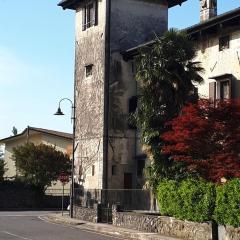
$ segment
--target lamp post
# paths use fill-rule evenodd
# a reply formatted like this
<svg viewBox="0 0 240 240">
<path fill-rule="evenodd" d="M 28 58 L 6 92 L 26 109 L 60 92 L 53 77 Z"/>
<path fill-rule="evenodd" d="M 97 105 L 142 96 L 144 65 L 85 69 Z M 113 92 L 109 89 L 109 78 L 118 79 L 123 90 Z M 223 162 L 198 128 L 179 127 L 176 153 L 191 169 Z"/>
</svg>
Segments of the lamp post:
<svg viewBox="0 0 240 240">
<path fill-rule="evenodd" d="M 76 114 L 75 109 L 76 109 L 75 105 L 75 101 L 74 103 L 68 98 L 62 98 L 59 102 L 58 110 L 57 111 L 54 115 L 56 115 L 60 116 L 64 115 L 64 114 L 61 109 L 61 102 L 66 100 L 70 102 L 71 104 L 71 110 L 72 108 L 71 115 L 71 120 L 73 124 L 73 133 L 72 149 L 72 154 L 71 171 L 71 183 L 70 200 L 70 217 L 73 218 L 73 209 L 74 191 L 74 170 L 75 152 L 75 130 Z"/>
</svg>

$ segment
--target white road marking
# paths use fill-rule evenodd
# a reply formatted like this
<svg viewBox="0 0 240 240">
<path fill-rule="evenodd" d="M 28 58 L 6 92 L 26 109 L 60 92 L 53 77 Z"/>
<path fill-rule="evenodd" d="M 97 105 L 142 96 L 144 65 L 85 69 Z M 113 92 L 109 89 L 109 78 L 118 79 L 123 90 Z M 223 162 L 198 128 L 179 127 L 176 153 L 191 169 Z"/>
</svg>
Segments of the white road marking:
<svg viewBox="0 0 240 240">
<path fill-rule="evenodd" d="M 99 235 L 106 236 L 111 238 L 120 239 L 124 239 L 127 240 L 125 238 L 113 236 L 111 234 L 107 234 L 101 233 L 94 231 L 83 229 L 81 229 L 82 231 L 94 234 Z M 114 234 L 120 234 L 115 232 L 114 232 Z"/>
<path fill-rule="evenodd" d="M 0 215 L 0 219 L 2 217 L 39 217 L 36 215 Z"/>
<path fill-rule="evenodd" d="M 61 226 L 67 228 L 74 229 L 78 229 L 82 231 L 87 232 L 92 234 L 105 236 L 116 239 L 122 239 L 120 240 L 126 239 L 121 237 L 110 235 L 112 234 L 108 234 L 100 233 L 98 232 L 93 230 L 93 231 L 85 229 L 82 228 L 77 225 L 75 227 L 71 226 L 67 225 L 69 224 L 60 223 L 56 223 L 46 219 L 41 216 L 37 217 L 41 220 L 50 224 Z M 114 234 L 120 234 L 118 233 L 114 232 L 116 233 Z"/>
<path fill-rule="evenodd" d="M 20 239 L 29 240 L 34 240 L 32 239 L 23 237 L 23 236 L 18 235 L 5 231 L 1 231 L 4 233 L 8 235 L 13 236 Z"/>
</svg>

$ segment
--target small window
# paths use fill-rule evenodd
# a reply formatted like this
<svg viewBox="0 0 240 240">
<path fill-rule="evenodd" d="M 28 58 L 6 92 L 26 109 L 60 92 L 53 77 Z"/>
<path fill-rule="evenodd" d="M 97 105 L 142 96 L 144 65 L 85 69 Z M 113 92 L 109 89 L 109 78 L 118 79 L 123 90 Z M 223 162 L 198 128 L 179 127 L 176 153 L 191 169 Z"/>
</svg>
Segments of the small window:
<svg viewBox="0 0 240 240">
<path fill-rule="evenodd" d="M 138 177 L 142 177 L 143 175 L 143 171 L 145 167 L 145 160 L 143 159 L 139 160 L 138 159 L 137 170 L 137 175 Z"/>
<path fill-rule="evenodd" d="M 232 93 L 232 77 L 230 76 L 219 76 L 215 78 L 212 78 L 216 80 L 216 82 L 210 82 L 209 85 L 209 99 L 211 99 L 214 103 L 215 101 L 216 100 L 224 100 L 234 98 L 234 96 Z"/>
<path fill-rule="evenodd" d="M 134 113 L 136 111 L 137 107 L 137 96 L 134 96 L 130 98 L 129 101 L 129 113 Z"/>
<path fill-rule="evenodd" d="M 117 166 L 116 165 L 112 165 L 112 175 L 114 175 L 112 176 L 117 175 Z"/>
<path fill-rule="evenodd" d="M 226 80 L 227 81 L 221 81 L 220 84 L 220 99 L 222 100 L 226 99 L 230 99 L 231 98 L 230 95 L 230 81 Z"/>
<path fill-rule="evenodd" d="M 219 38 L 219 51 L 223 51 L 224 49 L 228 49 L 229 47 L 230 38 L 228 34 L 227 36 L 222 36 L 224 37 Z"/>
<path fill-rule="evenodd" d="M 92 165 L 92 176 L 96 175 L 95 174 L 95 165 Z"/>
<path fill-rule="evenodd" d="M 88 77 L 92 76 L 93 67 L 92 63 L 91 65 L 88 65 L 85 67 L 86 71 L 85 69 L 86 73 L 86 77 Z"/>
</svg>

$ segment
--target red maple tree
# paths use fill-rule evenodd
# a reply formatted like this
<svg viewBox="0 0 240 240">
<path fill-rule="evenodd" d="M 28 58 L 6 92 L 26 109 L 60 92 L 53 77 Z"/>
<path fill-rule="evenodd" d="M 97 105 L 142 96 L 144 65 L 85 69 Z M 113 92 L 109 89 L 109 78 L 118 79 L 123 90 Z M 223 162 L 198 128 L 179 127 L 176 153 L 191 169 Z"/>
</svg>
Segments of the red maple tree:
<svg viewBox="0 0 240 240">
<path fill-rule="evenodd" d="M 207 100 L 201 100 L 196 104 L 191 104 L 183 108 L 181 115 L 166 124 L 172 129 L 162 135 L 162 140 L 166 143 L 163 148 L 163 152 L 170 155 L 174 161 L 186 162 L 188 171 L 192 172 L 196 172 L 205 179 L 215 182 L 219 182 L 223 177 L 227 178 L 240 177 L 240 102 L 231 100 L 227 101 L 220 101 L 214 104 Z"/>
</svg>

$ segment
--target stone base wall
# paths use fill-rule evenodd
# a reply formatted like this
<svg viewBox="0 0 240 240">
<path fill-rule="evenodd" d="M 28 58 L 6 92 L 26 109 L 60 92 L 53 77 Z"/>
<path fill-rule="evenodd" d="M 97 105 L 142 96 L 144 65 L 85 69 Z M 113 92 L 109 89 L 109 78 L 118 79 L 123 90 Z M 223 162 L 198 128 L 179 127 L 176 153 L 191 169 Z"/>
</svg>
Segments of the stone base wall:
<svg viewBox="0 0 240 240">
<path fill-rule="evenodd" d="M 138 213 L 130 212 L 119 212 L 113 210 L 113 225 L 147 232 L 157 233 L 168 236 L 177 237 L 184 239 L 193 240 L 212 240 L 212 223 L 197 223 L 186 221 L 179 220 L 169 217 L 142 214 Z"/>
<path fill-rule="evenodd" d="M 74 205 L 73 210 L 74 218 L 81 220 L 88 221 L 88 222 L 92 222 L 96 223 L 99 222 L 99 210 L 98 206 L 94 206 L 94 208 L 88 208 Z"/>
<path fill-rule="evenodd" d="M 240 228 L 235 228 L 231 226 L 219 226 L 219 240 L 239 240 L 240 238 Z"/>
</svg>

